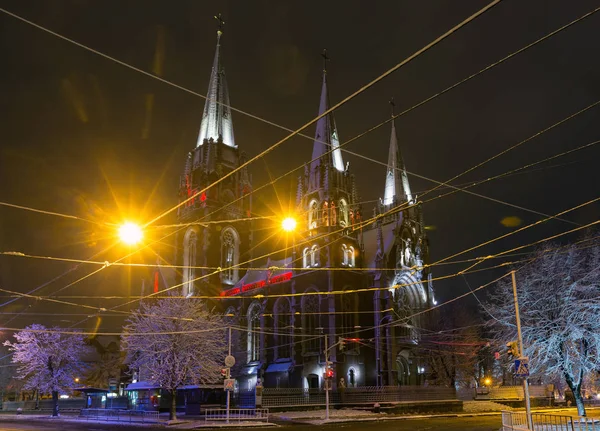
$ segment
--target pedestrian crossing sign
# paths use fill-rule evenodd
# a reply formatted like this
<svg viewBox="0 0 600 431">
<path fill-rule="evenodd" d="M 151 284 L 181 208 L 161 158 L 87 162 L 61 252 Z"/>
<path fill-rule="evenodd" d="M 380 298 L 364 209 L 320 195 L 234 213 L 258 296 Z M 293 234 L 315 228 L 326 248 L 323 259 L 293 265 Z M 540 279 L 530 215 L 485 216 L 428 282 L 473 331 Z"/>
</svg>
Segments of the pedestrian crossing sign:
<svg viewBox="0 0 600 431">
<path fill-rule="evenodd" d="M 224 390 L 227 391 L 234 391 L 235 389 L 235 379 L 225 379 L 224 382 Z"/>
<path fill-rule="evenodd" d="M 521 357 L 515 360 L 515 376 L 518 377 L 528 377 L 529 375 L 529 364 L 528 362 L 529 358 L 527 357 Z"/>
</svg>

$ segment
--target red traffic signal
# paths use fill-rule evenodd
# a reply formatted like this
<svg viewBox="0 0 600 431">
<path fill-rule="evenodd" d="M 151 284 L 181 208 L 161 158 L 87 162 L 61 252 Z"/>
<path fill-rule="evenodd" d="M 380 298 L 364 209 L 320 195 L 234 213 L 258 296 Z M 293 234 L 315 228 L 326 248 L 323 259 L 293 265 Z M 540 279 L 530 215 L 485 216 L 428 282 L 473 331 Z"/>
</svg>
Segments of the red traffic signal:
<svg viewBox="0 0 600 431">
<path fill-rule="evenodd" d="M 227 375 L 227 368 L 222 368 L 220 371 L 220 373 L 222 377 L 226 377 Z"/>
<path fill-rule="evenodd" d="M 334 377 L 334 370 L 332 368 L 328 368 L 326 371 L 326 378 L 331 379 Z"/>
</svg>

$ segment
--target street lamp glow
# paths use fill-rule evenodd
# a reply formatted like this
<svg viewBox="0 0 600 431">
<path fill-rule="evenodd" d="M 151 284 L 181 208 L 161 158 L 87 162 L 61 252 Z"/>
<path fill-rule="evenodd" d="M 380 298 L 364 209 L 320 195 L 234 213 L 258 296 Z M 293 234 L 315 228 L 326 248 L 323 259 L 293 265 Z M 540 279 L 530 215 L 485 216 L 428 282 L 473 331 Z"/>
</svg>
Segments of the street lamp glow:
<svg viewBox="0 0 600 431">
<path fill-rule="evenodd" d="M 295 219 L 291 217 L 286 217 L 282 222 L 282 229 L 287 232 L 290 232 L 295 230 L 297 223 Z"/>
<path fill-rule="evenodd" d="M 143 236 L 141 227 L 134 223 L 130 222 L 125 222 L 119 229 L 119 236 L 122 241 L 126 244 L 130 245 L 134 245 L 140 242 Z"/>
<path fill-rule="evenodd" d="M 492 382 L 492 380 L 488 377 L 489 378 L 485 378 L 484 383 L 486 386 L 490 386 Z"/>
</svg>

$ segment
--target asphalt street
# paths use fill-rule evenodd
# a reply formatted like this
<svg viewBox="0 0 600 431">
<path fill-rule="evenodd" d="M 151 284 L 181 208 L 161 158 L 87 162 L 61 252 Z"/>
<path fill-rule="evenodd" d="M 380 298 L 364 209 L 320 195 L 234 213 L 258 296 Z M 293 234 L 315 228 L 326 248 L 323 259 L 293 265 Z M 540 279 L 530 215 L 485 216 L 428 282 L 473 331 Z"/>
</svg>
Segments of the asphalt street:
<svg viewBox="0 0 600 431">
<path fill-rule="evenodd" d="M 409 419 L 371 422 L 373 421 L 342 423 L 338 423 L 323 425 L 290 425 L 281 427 L 295 431 L 314 431 L 315 429 L 330 430 L 359 431 L 371 431 L 375 427 L 379 431 L 400 431 L 404 430 L 419 431 L 451 430 L 462 431 L 498 431 L 501 426 L 500 416 L 481 416 L 476 417 Z M 23 430 L 30 431 L 53 430 L 68 431 L 72 430 L 91 431 L 120 430 L 124 431 L 135 430 L 164 430 L 164 427 L 156 426 L 131 426 L 127 424 L 119 424 L 114 422 L 104 423 L 92 423 L 48 420 L 28 420 L 24 418 L 15 420 L 4 418 L 0 422 L 0 430 L 4 431 Z M 253 427 L 249 429 L 257 429 Z"/>
</svg>

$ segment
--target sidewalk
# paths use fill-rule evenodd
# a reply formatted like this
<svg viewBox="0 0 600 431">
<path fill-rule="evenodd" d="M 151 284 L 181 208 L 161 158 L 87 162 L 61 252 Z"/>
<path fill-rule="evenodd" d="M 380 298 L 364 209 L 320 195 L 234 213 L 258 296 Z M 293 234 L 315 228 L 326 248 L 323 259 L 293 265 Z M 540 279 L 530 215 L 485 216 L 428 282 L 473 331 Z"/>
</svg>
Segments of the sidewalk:
<svg viewBox="0 0 600 431">
<path fill-rule="evenodd" d="M 482 407 L 481 401 L 465 402 L 465 411 L 461 413 L 417 414 L 409 415 L 395 415 L 383 413 L 374 413 L 369 411 L 348 409 L 330 409 L 330 419 L 325 421 L 325 410 L 299 411 L 295 411 L 275 413 L 270 415 L 273 421 L 279 423 L 283 423 L 287 422 L 301 424 L 320 425 L 326 423 L 332 423 L 378 421 L 408 420 L 415 419 L 468 417 L 499 416 L 502 411 L 522 411 L 525 409 L 516 409 L 508 407 L 498 403 L 489 403 Z M 576 408 L 569 408 L 549 409 L 533 409 L 532 412 L 552 414 L 558 413 L 576 416 L 577 412 Z M 495 406 L 495 410 L 480 410 L 483 408 L 490 408 Z M 593 409 L 588 409 L 588 413 L 591 417 Z"/>
<path fill-rule="evenodd" d="M 122 421 L 99 419 L 93 419 L 85 418 L 73 415 L 64 415 L 57 417 L 53 417 L 48 414 L 20 414 L 22 415 L 4 413 L 0 417 L 0 424 L 3 420 L 14 421 L 43 421 L 62 422 L 88 424 L 116 424 L 131 427 L 147 428 L 151 427 L 156 428 L 162 428 L 182 430 L 190 430 L 204 428 L 229 428 L 252 427 L 278 427 L 277 424 L 258 421 L 241 421 L 231 418 L 228 425 L 225 420 L 207 422 L 203 419 L 185 419 L 185 416 L 175 421 L 170 421 L 162 419 L 157 422 L 143 422 L 140 420 L 126 421 Z"/>
</svg>

